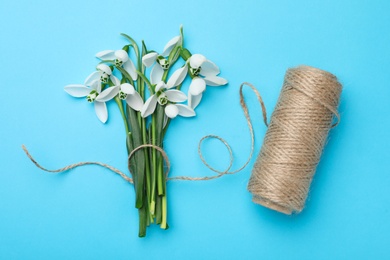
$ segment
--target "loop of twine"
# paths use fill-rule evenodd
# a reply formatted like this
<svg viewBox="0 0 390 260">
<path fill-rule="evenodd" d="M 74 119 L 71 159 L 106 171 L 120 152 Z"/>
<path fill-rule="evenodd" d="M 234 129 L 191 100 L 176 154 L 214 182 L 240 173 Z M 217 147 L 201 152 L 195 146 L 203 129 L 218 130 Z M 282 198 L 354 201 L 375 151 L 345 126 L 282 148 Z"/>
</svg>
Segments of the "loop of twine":
<svg viewBox="0 0 390 260">
<path fill-rule="evenodd" d="M 265 125 L 268 127 L 266 109 L 264 103 L 258 90 L 250 83 L 245 82 L 240 85 L 240 104 L 247 122 L 251 138 L 251 145 L 250 154 L 244 165 L 238 169 L 233 171 L 229 171 L 233 164 L 234 158 L 232 150 L 228 142 L 221 137 L 216 135 L 209 135 L 205 136 L 199 141 L 198 152 L 200 158 L 207 168 L 217 173 L 217 175 L 212 176 L 198 177 L 180 176 L 167 178 L 170 170 L 170 163 L 169 158 L 165 151 L 161 147 L 150 144 L 144 144 L 137 147 L 129 154 L 128 159 L 130 165 L 130 160 L 135 153 L 141 149 L 147 148 L 151 148 L 155 149 L 161 153 L 167 167 L 166 174 L 167 180 L 186 180 L 195 181 L 216 179 L 226 174 L 234 174 L 244 169 L 249 163 L 253 156 L 254 148 L 254 133 L 247 105 L 246 104 L 242 90 L 245 85 L 251 88 L 255 94 L 261 106 L 263 118 Z M 201 146 L 204 140 L 211 138 L 217 139 L 222 142 L 228 150 L 230 158 L 228 168 L 224 171 L 219 171 L 208 164 L 201 151 Z M 118 174 L 126 181 L 133 184 L 133 179 L 118 169 L 107 164 L 99 162 L 94 162 L 90 161 L 71 164 L 59 169 L 51 170 L 40 165 L 32 156 L 24 145 L 21 146 L 28 158 L 35 164 L 35 166 L 46 172 L 57 173 L 64 172 L 85 165 L 98 165 Z"/>
</svg>

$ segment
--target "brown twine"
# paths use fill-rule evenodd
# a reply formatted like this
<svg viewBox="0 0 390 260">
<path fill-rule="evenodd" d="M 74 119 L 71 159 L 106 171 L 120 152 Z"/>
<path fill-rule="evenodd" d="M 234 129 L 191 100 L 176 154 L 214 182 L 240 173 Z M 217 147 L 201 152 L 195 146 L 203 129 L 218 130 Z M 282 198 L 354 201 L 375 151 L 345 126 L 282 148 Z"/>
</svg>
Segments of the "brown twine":
<svg viewBox="0 0 390 260">
<path fill-rule="evenodd" d="M 258 90 L 251 84 L 247 82 L 243 82 L 240 87 L 240 104 L 243 110 L 247 122 L 251 137 L 251 148 L 249 157 L 243 166 L 238 169 L 233 171 L 229 171 L 233 164 L 234 159 L 232 149 L 226 140 L 216 135 L 208 135 L 203 137 L 199 142 L 198 149 L 198 153 L 202 162 L 211 170 L 218 174 L 213 176 L 198 177 L 180 176 L 167 178 L 170 170 L 170 161 L 165 151 L 159 146 L 148 144 L 141 145 L 137 147 L 129 154 L 128 159 L 129 169 L 130 167 L 130 160 L 135 153 L 141 149 L 147 148 L 151 148 L 155 149 L 161 153 L 165 162 L 167 168 L 166 172 L 167 180 L 188 180 L 193 181 L 210 180 L 218 178 L 226 174 L 234 174 L 244 169 L 249 163 L 253 156 L 254 148 L 254 135 L 253 128 L 242 90 L 244 86 L 249 86 L 255 94 L 261 106 L 263 115 L 264 122 L 267 126 L 267 119 L 265 106 Z M 228 168 L 224 171 L 217 170 L 208 164 L 201 151 L 201 146 L 204 140 L 212 138 L 216 139 L 222 142 L 228 150 L 230 157 L 230 162 Z M 133 184 L 133 179 L 114 167 L 104 163 L 98 162 L 81 162 L 73 164 L 54 170 L 47 169 L 39 164 L 32 156 L 23 144 L 22 148 L 30 160 L 39 168 L 46 172 L 57 173 L 64 172 L 85 165 L 98 165 L 108 169 L 115 173 L 119 174 L 123 179 Z"/>
<path fill-rule="evenodd" d="M 338 124 L 340 118 L 337 111 L 342 87 L 335 76 L 325 71 L 306 66 L 302 66 L 290 69 L 286 73 L 284 82 L 278 102 L 272 116 L 261 150 L 254 166 L 248 186 L 248 190 L 253 194 L 253 201 L 264 206 L 286 214 L 299 213 L 303 209 L 312 179 L 327 139 L 330 128 Z M 331 125 L 335 115 L 337 122 Z"/>
<path fill-rule="evenodd" d="M 133 184 L 133 180 L 125 174 L 119 170 L 114 167 L 110 166 L 110 165 L 99 162 L 81 162 L 73 164 L 68 165 L 62 168 L 57 169 L 53 170 L 48 169 L 40 165 L 32 156 L 24 145 L 22 145 L 22 149 L 23 149 L 27 156 L 35 165 L 37 167 L 44 171 L 54 173 L 58 173 L 67 171 L 75 168 L 80 166 L 89 165 L 98 165 L 102 167 L 106 168 L 118 174 L 125 180 Z"/>
</svg>

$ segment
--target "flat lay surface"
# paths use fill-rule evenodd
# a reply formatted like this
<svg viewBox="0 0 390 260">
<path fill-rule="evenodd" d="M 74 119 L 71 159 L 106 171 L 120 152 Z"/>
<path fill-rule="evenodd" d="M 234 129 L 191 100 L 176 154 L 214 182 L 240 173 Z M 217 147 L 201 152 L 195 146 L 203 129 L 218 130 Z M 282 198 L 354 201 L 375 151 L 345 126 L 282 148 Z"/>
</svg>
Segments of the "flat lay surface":
<svg viewBox="0 0 390 260">
<path fill-rule="evenodd" d="M 243 2 L 197 1 L 79 1 L 0 1 L 0 19 L 2 66 L 0 128 L 0 259 L 135 259 L 151 257 L 162 259 L 267 259 L 388 258 L 390 203 L 390 137 L 389 133 L 390 123 L 390 33 L 390 1 L 247 1 Z M 204 165 L 198 155 L 198 142 L 204 135 L 213 134 L 223 137 L 232 146 L 234 157 L 233 170 L 240 168 L 248 159 L 251 144 L 249 131 L 239 103 L 239 85 L 245 81 L 253 83 L 261 94 L 270 117 L 279 95 L 286 69 L 300 65 L 309 65 L 334 73 L 343 86 L 340 108 L 341 123 L 331 131 L 302 214 L 289 216 L 275 212 L 253 203 L 246 186 L 266 131 L 257 99 L 248 87 L 244 91 L 255 131 L 255 154 L 248 166 L 239 173 L 208 181 L 168 181 L 168 231 L 155 226 L 149 227 L 145 238 L 138 238 L 138 214 L 134 206 L 134 188 L 117 175 L 99 166 L 85 166 L 57 175 L 44 172 L 33 165 L 21 148 L 23 143 L 39 163 L 52 170 L 80 161 L 100 161 L 127 172 L 127 159 L 122 120 L 114 103 L 108 104 L 108 121 L 103 125 L 97 118 L 92 105 L 73 98 L 64 91 L 64 85 L 82 83 L 99 61 L 94 57 L 98 51 L 122 48 L 127 42 L 119 33 L 129 34 L 139 42 L 144 39 L 150 49 L 161 51 L 168 40 L 177 35 L 182 24 L 184 28 L 185 44 L 193 53 L 201 53 L 220 66 L 222 76 L 230 82 L 227 86 L 208 87 L 194 117 L 173 119 L 164 141 L 164 148 L 171 162 L 171 176 L 212 176 L 213 172 Z M 229 154 L 223 144 L 212 139 L 202 144 L 202 153 L 211 166 L 224 171 L 229 163 Z M 185 82 L 182 90 L 187 92 L 189 82 Z"/>
</svg>

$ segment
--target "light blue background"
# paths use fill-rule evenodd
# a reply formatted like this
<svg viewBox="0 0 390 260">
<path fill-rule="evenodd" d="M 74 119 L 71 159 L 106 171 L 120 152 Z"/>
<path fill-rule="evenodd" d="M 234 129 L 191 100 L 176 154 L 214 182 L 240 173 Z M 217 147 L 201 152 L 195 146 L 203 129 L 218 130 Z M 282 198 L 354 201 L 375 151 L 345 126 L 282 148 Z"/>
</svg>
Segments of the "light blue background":
<svg viewBox="0 0 390 260">
<path fill-rule="evenodd" d="M 390 258 L 390 218 L 390 115 L 390 2 L 383 0 L 337 1 L 263 1 L 136 1 L 132 0 L 102 1 L 10 1 L 0 0 L 1 97 L 0 108 L 0 259 L 169 259 L 254 259 L 285 258 L 299 259 L 362 258 Z M 97 119 L 91 106 L 66 94 L 62 88 L 69 83 L 81 83 L 98 62 L 93 56 L 100 50 L 121 48 L 125 42 L 118 34 L 125 31 L 139 41 L 144 39 L 150 48 L 161 50 L 166 42 L 177 34 L 180 24 L 184 25 L 187 46 L 193 53 L 202 53 L 219 65 L 230 85 L 219 88 L 208 88 L 196 119 L 175 119 L 164 142 L 172 163 L 172 175 L 212 175 L 197 156 L 197 143 L 204 134 L 218 134 L 230 142 L 236 156 L 234 167 L 238 168 L 244 163 L 249 153 L 250 138 L 239 104 L 238 87 L 242 81 L 252 82 L 260 91 L 270 114 L 276 104 L 286 68 L 302 64 L 319 67 L 337 75 L 344 87 L 340 109 L 342 118 L 340 126 L 333 130 L 315 177 L 305 210 L 297 216 L 287 216 L 271 211 L 251 202 L 251 195 L 246 189 L 254 159 L 246 169 L 238 174 L 207 182 L 169 182 L 169 230 L 164 231 L 155 226 L 150 228 L 145 239 L 137 238 L 138 219 L 132 186 L 107 170 L 94 166 L 79 168 L 60 175 L 51 175 L 36 168 L 24 155 L 20 145 L 25 144 L 38 161 L 48 168 L 57 168 L 74 162 L 91 160 L 106 162 L 126 172 L 126 156 L 122 122 L 114 104 L 109 105 L 109 122 L 103 126 Z M 220 143 L 208 142 L 205 146 L 205 157 L 222 170 L 227 164 L 228 155 Z M 253 95 L 246 91 L 254 123 L 257 155 L 266 129 L 261 122 L 260 110 Z"/>
</svg>

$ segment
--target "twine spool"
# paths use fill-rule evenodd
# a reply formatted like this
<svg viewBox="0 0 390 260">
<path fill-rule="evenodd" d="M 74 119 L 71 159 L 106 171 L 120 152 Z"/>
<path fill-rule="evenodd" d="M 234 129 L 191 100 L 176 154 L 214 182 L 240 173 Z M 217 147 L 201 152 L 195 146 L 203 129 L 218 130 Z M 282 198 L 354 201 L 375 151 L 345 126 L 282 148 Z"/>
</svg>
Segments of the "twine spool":
<svg viewBox="0 0 390 260">
<path fill-rule="evenodd" d="M 337 110 L 342 87 L 335 76 L 325 71 L 307 66 L 301 66 L 296 68 L 292 68 L 287 71 L 277 105 L 272 115 L 268 129 L 264 139 L 263 145 L 254 166 L 248 186 L 249 191 L 253 194 L 253 202 L 286 214 L 298 213 L 302 211 L 307 197 L 310 185 L 327 139 L 335 115 L 338 121 L 332 126 L 338 125 L 339 117 Z"/>
</svg>

